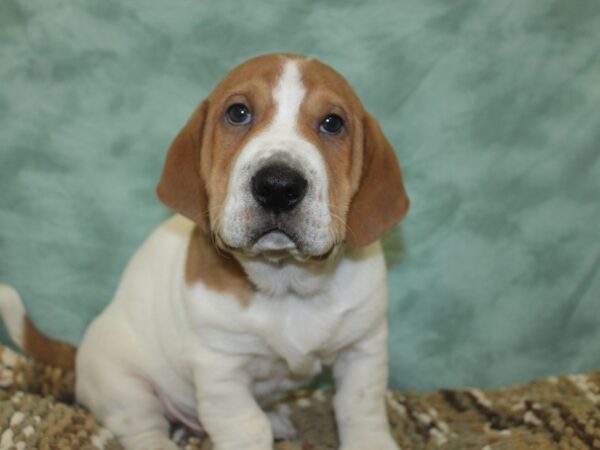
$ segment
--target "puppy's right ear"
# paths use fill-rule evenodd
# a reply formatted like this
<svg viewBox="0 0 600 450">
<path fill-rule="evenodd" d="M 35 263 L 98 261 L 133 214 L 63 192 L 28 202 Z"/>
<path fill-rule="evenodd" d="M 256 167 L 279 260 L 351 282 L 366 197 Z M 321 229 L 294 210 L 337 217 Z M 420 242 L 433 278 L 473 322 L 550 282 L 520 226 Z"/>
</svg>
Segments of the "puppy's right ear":
<svg viewBox="0 0 600 450">
<path fill-rule="evenodd" d="M 200 163 L 201 159 L 203 135 L 208 107 L 207 101 L 203 101 L 196 110 L 175 138 L 170 147 L 164 165 L 162 175 L 156 190 L 159 199 L 164 205 L 185 216 L 204 227 L 208 224 L 207 196 L 204 182 L 201 175 Z"/>
</svg>

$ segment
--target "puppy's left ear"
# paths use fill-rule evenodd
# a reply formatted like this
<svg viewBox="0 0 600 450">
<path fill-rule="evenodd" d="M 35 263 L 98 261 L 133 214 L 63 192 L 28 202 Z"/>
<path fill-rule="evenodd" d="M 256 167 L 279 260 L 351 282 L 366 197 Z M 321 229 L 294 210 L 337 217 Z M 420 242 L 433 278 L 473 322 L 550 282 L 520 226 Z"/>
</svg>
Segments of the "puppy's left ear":
<svg viewBox="0 0 600 450">
<path fill-rule="evenodd" d="M 400 166 L 393 149 L 385 137 L 376 119 L 366 112 L 363 124 L 363 163 L 361 179 L 357 192 L 351 202 L 347 218 L 347 228 L 346 241 L 349 245 L 358 247 L 367 245 L 377 240 L 403 219 L 409 209 L 409 200 L 404 187 Z"/>
<path fill-rule="evenodd" d="M 201 174 L 202 141 L 208 107 L 208 103 L 204 101 L 199 106 L 175 138 L 170 147 L 165 161 L 161 178 L 157 187 L 157 194 L 160 200 L 164 205 L 185 216 L 204 227 L 208 224 L 207 201 L 206 189 Z"/>
</svg>

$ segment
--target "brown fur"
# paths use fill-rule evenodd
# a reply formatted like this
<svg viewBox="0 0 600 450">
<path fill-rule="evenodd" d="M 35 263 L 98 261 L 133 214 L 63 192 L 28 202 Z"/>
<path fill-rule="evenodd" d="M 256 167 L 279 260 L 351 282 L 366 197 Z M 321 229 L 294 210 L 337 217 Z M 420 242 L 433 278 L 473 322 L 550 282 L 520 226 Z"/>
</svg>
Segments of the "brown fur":
<svg viewBox="0 0 600 450">
<path fill-rule="evenodd" d="M 199 150 L 202 133 L 208 110 L 208 104 L 205 100 L 198 107 L 186 124 L 176 137 L 170 147 L 164 166 L 161 181 L 157 188 L 157 195 L 163 203 L 198 223 L 204 226 L 207 219 L 207 196 L 205 186 L 199 174 L 200 168 L 200 155 Z"/>
<path fill-rule="evenodd" d="M 347 219 L 348 228 L 352 231 L 347 238 L 348 244 L 356 246 L 364 246 L 378 239 L 404 218 L 409 208 L 409 200 L 404 188 L 401 171 L 395 154 L 377 122 L 370 114 L 366 113 L 363 120 L 363 159 L 361 180 L 359 188 L 352 201 Z"/>
<path fill-rule="evenodd" d="M 72 345 L 54 340 L 42 334 L 35 326 L 28 317 L 24 317 L 24 336 L 23 349 L 31 356 L 38 361 L 45 364 L 61 368 L 65 370 L 73 372 L 75 369 L 76 348 Z"/>
<path fill-rule="evenodd" d="M 220 292 L 230 292 L 236 297 L 243 308 L 249 306 L 251 297 L 255 290 L 238 261 L 231 255 L 219 252 L 205 232 L 196 227 L 190 239 L 186 260 L 185 279 L 189 285 L 200 279 L 207 288 Z"/>
</svg>

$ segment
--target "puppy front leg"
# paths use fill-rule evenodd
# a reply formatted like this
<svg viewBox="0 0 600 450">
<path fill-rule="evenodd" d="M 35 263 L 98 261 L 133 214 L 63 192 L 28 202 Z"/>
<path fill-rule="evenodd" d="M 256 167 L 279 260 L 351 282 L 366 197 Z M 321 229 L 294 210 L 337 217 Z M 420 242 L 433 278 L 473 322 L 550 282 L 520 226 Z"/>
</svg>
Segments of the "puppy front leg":
<svg viewBox="0 0 600 450">
<path fill-rule="evenodd" d="M 336 392 L 333 402 L 338 427 L 341 446 L 340 450 L 399 450 L 391 435 L 386 411 L 385 400 L 388 377 L 387 324 L 383 322 L 374 333 L 345 350 L 338 358 L 334 366 L 334 375 L 336 383 Z"/>
<path fill-rule="evenodd" d="M 76 394 L 79 402 L 90 409 L 97 419 L 116 436 L 125 450 L 178 450 L 177 445 L 169 439 L 169 423 L 165 417 L 164 406 L 154 392 L 150 384 L 141 377 L 135 376 L 125 368 L 115 365 L 98 355 L 90 361 L 92 355 L 87 353 L 80 356 L 77 372 Z"/>
<path fill-rule="evenodd" d="M 239 364 L 233 362 L 229 365 L 225 360 L 215 364 L 197 363 L 194 371 L 198 408 L 198 415 L 203 426 L 211 438 L 215 450 L 271 450 L 273 446 L 273 436 L 269 420 L 259 406 L 251 393 L 249 381 Z"/>
</svg>

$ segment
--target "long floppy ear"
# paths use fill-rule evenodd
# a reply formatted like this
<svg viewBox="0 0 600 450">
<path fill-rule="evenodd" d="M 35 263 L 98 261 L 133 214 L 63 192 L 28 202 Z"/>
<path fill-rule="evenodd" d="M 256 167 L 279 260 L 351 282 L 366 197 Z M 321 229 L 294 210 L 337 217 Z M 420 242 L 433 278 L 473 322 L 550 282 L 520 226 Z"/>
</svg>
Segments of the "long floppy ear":
<svg viewBox="0 0 600 450">
<path fill-rule="evenodd" d="M 403 219 L 409 209 L 409 200 L 404 188 L 400 167 L 395 154 L 375 118 L 366 112 L 364 120 L 363 152 L 363 165 L 360 183 L 357 191 L 351 202 L 347 218 L 347 232 L 346 241 L 349 245 L 358 247 L 367 245 L 377 240 Z"/>
<path fill-rule="evenodd" d="M 207 210 L 207 198 L 205 186 L 201 174 L 200 159 L 204 125 L 209 104 L 204 100 L 175 138 L 170 147 L 165 161 L 161 178 L 157 187 L 157 194 L 161 202 L 168 207 L 203 226 L 208 223 Z"/>
</svg>

